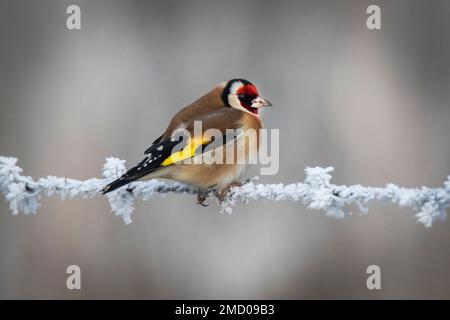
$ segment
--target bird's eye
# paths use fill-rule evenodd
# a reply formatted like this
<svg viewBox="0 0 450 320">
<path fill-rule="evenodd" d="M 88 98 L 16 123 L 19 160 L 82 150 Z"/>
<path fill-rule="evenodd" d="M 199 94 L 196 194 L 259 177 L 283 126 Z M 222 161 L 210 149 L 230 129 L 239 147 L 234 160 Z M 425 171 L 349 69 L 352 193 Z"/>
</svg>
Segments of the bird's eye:
<svg viewBox="0 0 450 320">
<path fill-rule="evenodd" d="M 244 94 L 239 94 L 238 97 L 239 100 L 242 101 L 246 100 L 246 95 Z"/>
</svg>

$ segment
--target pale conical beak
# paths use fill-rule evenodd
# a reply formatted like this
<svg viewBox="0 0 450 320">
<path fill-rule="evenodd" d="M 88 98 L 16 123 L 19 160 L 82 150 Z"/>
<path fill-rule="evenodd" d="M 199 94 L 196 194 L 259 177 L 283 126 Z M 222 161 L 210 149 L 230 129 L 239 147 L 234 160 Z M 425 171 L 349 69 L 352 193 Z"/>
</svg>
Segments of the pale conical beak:
<svg viewBox="0 0 450 320">
<path fill-rule="evenodd" d="M 262 106 L 265 107 L 273 106 L 271 105 L 273 104 L 269 101 L 262 98 L 261 97 L 262 102 Z"/>
<path fill-rule="evenodd" d="M 272 103 L 260 97 L 258 97 L 252 101 L 252 107 L 254 108 L 258 108 L 272 106 Z"/>
</svg>

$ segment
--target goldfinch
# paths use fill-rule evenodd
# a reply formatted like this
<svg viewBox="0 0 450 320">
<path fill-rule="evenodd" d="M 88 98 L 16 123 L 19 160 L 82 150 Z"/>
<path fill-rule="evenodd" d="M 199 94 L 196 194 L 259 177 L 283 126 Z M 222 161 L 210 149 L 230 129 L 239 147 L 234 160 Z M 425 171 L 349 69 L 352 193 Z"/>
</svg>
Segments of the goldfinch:
<svg viewBox="0 0 450 320">
<path fill-rule="evenodd" d="M 171 120 L 166 130 L 145 152 L 145 158 L 139 163 L 120 177 L 103 188 L 101 192 L 105 194 L 128 184 L 133 181 L 157 178 L 166 178 L 184 183 L 198 190 L 197 197 L 198 204 L 203 205 L 207 195 L 211 190 L 215 190 L 221 202 L 231 187 L 240 185 L 240 180 L 244 170 L 250 161 L 256 157 L 259 146 L 259 137 L 252 141 L 237 142 L 238 132 L 244 134 L 251 129 L 258 133 L 263 126 L 259 114 L 259 108 L 273 105 L 260 96 L 256 87 L 249 81 L 242 79 L 232 79 L 227 82 L 223 82 L 191 104 L 179 111 Z M 226 161 L 210 163 L 195 161 L 208 153 L 225 158 L 227 152 L 231 152 L 232 161 Z M 222 134 L 223 141 L 215 141 L 216 137 L 209 136 L 205 134 L 211 129 L 215 130 Z M 242 147 L 245 161 L 238 162 L 236 156 L 240 152 Z M 201 124 L 201 133 L 194 132 L 197 124 Z M 176 140 L 176 132 L 182 132 Z M 214 148 L 207 148 L 214 144 Z"/>
</svg>

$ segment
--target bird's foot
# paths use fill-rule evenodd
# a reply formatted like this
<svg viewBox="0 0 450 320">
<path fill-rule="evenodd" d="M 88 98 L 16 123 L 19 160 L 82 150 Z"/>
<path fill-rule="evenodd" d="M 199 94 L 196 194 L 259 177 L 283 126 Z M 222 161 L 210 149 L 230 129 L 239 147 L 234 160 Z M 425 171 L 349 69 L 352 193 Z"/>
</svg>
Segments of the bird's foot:
<svg viewBox="0 0 450 320">
<path fill-rule="evenodd" d="M 206 207 L 210 205 L 204 203 L 207 197 L 203 194 L 202 193 L 198 193 L 197 196 L 197 204 L 202 205 L 200 206 Z"/>
<path fill-rule="evenodd" d="M 222 203 L 226 198 L 230 190 L 233 188 L 242 186 L 242 183 L 240 182 L 233 182 L 224 188 L 217 194 L 217 198 L 218 198 L 220 203 Z"/>
</svg>

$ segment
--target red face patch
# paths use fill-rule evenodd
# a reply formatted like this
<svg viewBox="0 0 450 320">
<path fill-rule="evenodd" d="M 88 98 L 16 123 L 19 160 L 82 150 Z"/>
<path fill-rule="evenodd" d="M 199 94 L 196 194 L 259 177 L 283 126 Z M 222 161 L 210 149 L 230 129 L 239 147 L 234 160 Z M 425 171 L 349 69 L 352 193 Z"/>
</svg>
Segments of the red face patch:
<svg viewBox="0 0 450 320">
<path fill-rule="evenodd" d="M 252 103 L 253 100 L 259 96 L 259 94 L 255 86 L 251 84 L 247 84 L 240 87 L 236 92 L 237 95 L 242 107 L 243 107 L 247 110 L 255 114 L 258 114 L 258 109 L 256 108 L 251 107 Z"/>
<path fill-rule="evenodd" d="M 251 96 L 258 97 L 259 95 L 259 94 L 256 87 L 254 85 L 250 84 L 246 85 L 244 85 L 239 88 L 236 92 L 236 94 L 245 94 Z"/>
</svg>

